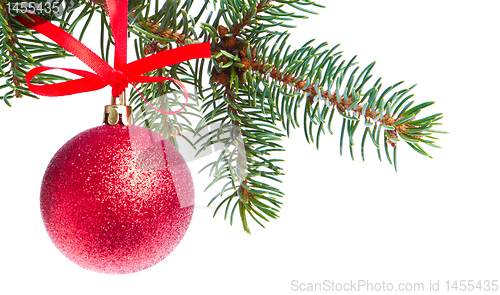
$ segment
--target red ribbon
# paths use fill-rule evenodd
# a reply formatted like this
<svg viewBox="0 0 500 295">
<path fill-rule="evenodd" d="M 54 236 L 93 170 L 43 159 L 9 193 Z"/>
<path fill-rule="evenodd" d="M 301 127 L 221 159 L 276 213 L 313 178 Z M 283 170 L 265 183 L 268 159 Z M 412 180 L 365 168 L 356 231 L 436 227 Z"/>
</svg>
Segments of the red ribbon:
<svg viewBox="0 0 500 295">
<path fill-rule="evenodd" d="M 29 88 L 33 93 L 46 96 L 61 96 L 97 90 L 109 85 L 112 87 L 112 97 L 118 97 L 130 83 L 140 93 L 142 98 L 154 109 L 165 114 L 174 114 L 180 112 L 188 103 L 188 94 L 186 89 L 180 81 L 166 77 L 156 77 L 142 76 L 142 74 L 161 68 L 193 59 L 211 57 L 210 42 L 182 46 L 171 50 L 167 50 L 132 62 L 127 64 L 127 26 L 128 0 L 106 0 L 111 27 L 115 42 L 115 54 L 114 67 L 112 67 L 78 40 L 60 28 L 33 14 L 28 14 L 32 21 L 17 15 L 16 20 L 25 26 L 39 32 L 52 40 L 89 66 L 94 72 L 74 69 L 47 67 L 38 67 L 29 71 L 26 76 L 26 81 Z M 133 83 L 152 83 L 169 80 L 173 81 L 182 88 L 186 97 L 186 103 L 179 111 L 167 112 L 156 109 L 150 104 L 145 99 Z M 37 74 L 54 69 L 60 69 L 77 75 L 83 78 L 54 84 L 44 85 L 34 85 L 30 82 Z"/>
</svg>

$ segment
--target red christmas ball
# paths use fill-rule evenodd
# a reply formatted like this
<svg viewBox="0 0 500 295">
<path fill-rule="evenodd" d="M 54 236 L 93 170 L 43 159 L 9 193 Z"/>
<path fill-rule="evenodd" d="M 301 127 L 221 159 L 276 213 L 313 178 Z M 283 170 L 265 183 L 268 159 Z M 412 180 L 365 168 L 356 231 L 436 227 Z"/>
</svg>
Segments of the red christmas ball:
<svg viewBox="0 0 500 295">
<path fill-rule="evenodd" d="M 194 190 L 192 178 L 186 163 L 175 147 L 160 135 L 145 128 L 135 126 L 103 125 L 80 133 L 65 144 L 52 159 L 43 178 L 40 203 L 43 220 L 48 233 L 55 245 L 64 255 L 77 264 L 89 270 L 106 273 L 130 273 L 139 271 L 154 265 L 170 254 L 182 239 L 190 223 L 194 207 Z"/>
</svg>

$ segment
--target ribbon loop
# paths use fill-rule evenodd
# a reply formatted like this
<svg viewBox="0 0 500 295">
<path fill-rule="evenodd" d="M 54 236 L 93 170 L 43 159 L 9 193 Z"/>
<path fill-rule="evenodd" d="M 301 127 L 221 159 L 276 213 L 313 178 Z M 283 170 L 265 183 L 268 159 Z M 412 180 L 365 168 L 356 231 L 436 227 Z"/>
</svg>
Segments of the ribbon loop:
<svg viewBox="0 0 500 295">
<path fill-rule="evenodd" d="M 29 71 L 26 76 L 26 81 L 29 89 L 34 93 L 46 96 L 61 96 L 97 90 L 109 85 L 112 89 L 112 95 L 117 98 L 127 87 L 129 83 L 136 89 L 147 104 L 154 109 L 165 114 L 175 114 L 184 109 L 188 101 L 188 93 L 185 87 L 181 82 L 171 78 L 142 76 L 147 72 L 193 59 L 211 57 L 210 42 L 187 45 L 174 49 L 161 52 L 135 61 L 127 64 L 127 28 L 128 0 L 106 0 L 111 24 L 112 33 L 115 40 L 115 63 L 113 68 L 83 44 L 65 31 L 40 17 L 27 13 L 32 20 L 27 19 L 21 16 L 15 16 L 16 20 L 25 26 L 39 32 L 52 40 L 89 66 L 94 72 L 70 69 L 65 70 L 83 77 L 82 79 L 72 80 L 60 83 L 45 85 L 34 85 L 30 83 L 34 77 L 44 71 L 55 68 L 43 67 L 38 67 Z M 186 102 L 180 110 L 169 112 L 162 111 L 155 108 L 147 101 L 133 83 L 146 83 L 159 82 L 171 80 L 180 86 L 186 97 Z"/>
</svg>

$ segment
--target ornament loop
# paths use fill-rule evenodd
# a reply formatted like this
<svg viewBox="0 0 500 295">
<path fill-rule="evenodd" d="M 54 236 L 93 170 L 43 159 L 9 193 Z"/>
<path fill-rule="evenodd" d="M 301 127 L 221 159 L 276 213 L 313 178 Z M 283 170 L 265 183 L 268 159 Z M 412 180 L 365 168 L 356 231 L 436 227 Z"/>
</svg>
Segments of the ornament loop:
<svg viewBox="0 0 500 295">
<path fill-rule="evenodd" d="M 117 105 L 116 98 L 118 97 L 112 97 L 111 105 L 105 106 L 104 116 L 103 123 L 107 125 L 115 125 L 119 123 L 125 126 L 133 125 L 132 107 L 126 105 L 126 101 L 125 92 L 123 91 L 119 97 L 119 102 Z"/>
</svg>

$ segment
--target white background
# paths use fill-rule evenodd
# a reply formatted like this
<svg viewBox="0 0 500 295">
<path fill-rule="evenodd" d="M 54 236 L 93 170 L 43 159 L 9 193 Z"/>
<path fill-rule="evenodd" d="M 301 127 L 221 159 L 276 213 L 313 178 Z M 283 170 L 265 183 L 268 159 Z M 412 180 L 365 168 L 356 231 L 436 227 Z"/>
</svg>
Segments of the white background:
<svg viewBox="0 0 500 295">
<path fill-rule="evenodd" d="M 280 218 L 267 224 L 266 230 L 253 226 L 252 236 L 244 233 L 239 222 L 231 227 L 221 216 L 211 217 L 213 209 L 203 209 L 216 191 L 202 192 L 209 181 L 207 174 L 192 170 L 197 192 L 197 205 L 190 229 L 176 251 L 155 267 L 131 275 L 108 275 L 87 271 L 69 261 L 53 246 L 44 229 L 39 210 L 39 188 L 46 166 L 58 148 L 79 132 L 100 124 L 103 106 L 108 103 L 109 88 L 90 94 L 76 95 L 72 97 L 12 100 L 13 108 L 0 107 L 0 294 L 291 294 L 292 280 L 304 283 L 332 280 L 343 282 L 362 280 L 397 283 L 423 282 L 427 291 L 429 280 L 441 280 L 441 291 L 445 290 L 445 280 L 500 280 L 499 193 L 498 111 L 500 107 L 498 89 L 500 58 L 498 1 L 317 1 L 329 7 L 311 19 L 294 22 L 300 27 L 293 30 L 293 43 L 299 46 L 309 39 L 328 40 L 331 46 L 341 42 L 346 59 L 358 54 L 358 61 L 364 66 L 376 59 L 375 75 L 384 77 L 385 86 L 405 79 L 407 87 L 419 83 L 415 91 L 417 102 L 436 101 L 426 114 L 444 112 L 443 128 L 451 134 L 441 136 L 442 150 L 428 149 L 435 159 L 424 158 L 405 145 L 400 146 L 398 174 L 386 161 L 379 163 L 374 149 L 368 142 L 366 163 L 361 162 L 358 142 L 355 162 L 348 155 L 340 156 L 338 146 L 340 119 L 336 123 L 336 135 L 323 137 L 320 150 L 306 143 L 302 130 L 297 130 L 283 143 L 288 151 L 277 156 L 286 159 L 284 183 L 280 187 L 286 194 Z M 84 40 L 86 44 L 98 42 L 98 35 L 88 34 Z M 74 67 L 85 68 L 77 62 Z"/>
</svg>

